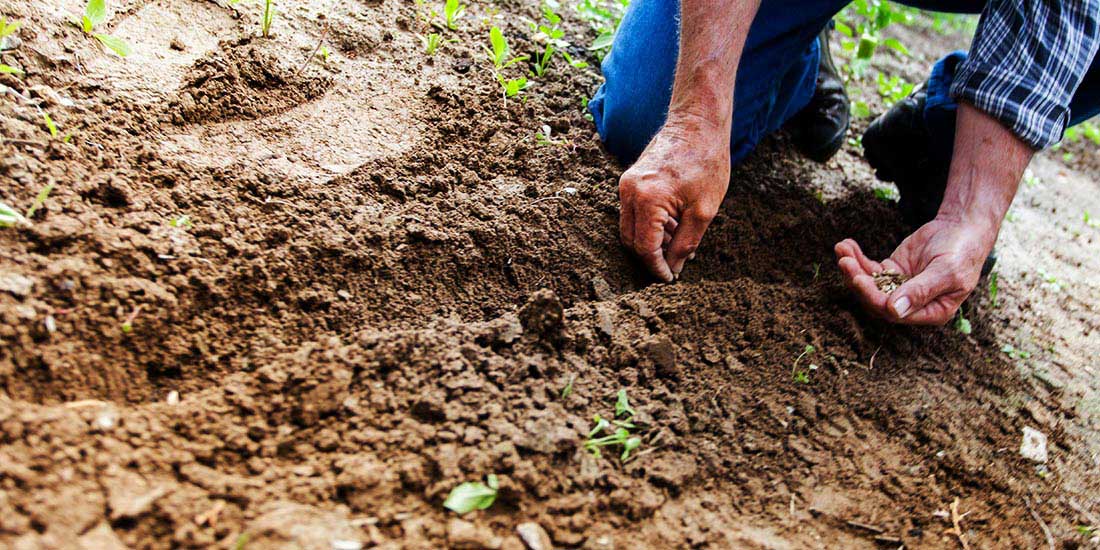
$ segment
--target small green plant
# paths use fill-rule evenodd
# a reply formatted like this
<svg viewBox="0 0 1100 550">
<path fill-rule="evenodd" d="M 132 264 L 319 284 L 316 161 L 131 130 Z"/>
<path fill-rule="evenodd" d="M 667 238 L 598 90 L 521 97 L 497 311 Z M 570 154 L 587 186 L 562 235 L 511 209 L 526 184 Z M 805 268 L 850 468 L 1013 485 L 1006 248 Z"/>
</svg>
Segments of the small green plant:
<svg viewBox="0 0 1100 550">
<path fill-rule="evenodd" d="M 566 399 L 572 394 L 575 380 L 575 375 L 570 375 L 567 384 L 563 388 L 560 393 L 561 398 Z"/>
<path fill-rule="evenodd" d="M 5 17 L 0 17 L 0 48 L 1 50 L 7 41 L 8 37 L 12 36 L 21 27 L 21 23 L 16 21 L 9 22 Z M 0 63 L 0 73 L 20 76 L 24 74 L 21 69 Z"/>
<path fill-rule="evenodd" d="M 465 514 L 475 510 L 484 510 L 490 507 L 495 502 L 500 482 L 495 474 L 489 474 L 486 478 L 486 483 L 476 482 L 464 482 L 452 489 L 443 505 L 448 509 L 460 514 Z"/>
<path fill-rule="evenodd" d="M 176 228 L 189 229 L 193 227 L 192 221 L 189 215 L 184 214 L 173 219 L 169 221 L 169 226 Z"/>
<path fill-rule="evenodd" d="M 106 0 L 89 0 L 81 19 L 73 22 L 86 34 L 93 37 L 110 50 L 120 57 L 127 57 L 131 52 L 130 45 L 121 39 L 106 34 L 94 32 L 95 28 L 105 21 L 107 16 L 106 5 Z"/>
<path fill-rule="evenodd" d="M 992 307 L 995 308 L 999 307 L 998 297 L 999 291 L 998 275 L 997 272 L 991 272 L 988 287 L 988 291 Z"/>
<path fill-rule="evenodd" d="M 33 217 L 36 212 L 42 207 L 56 185 L 50 182 L 42 188 L 36 196 L 31 206 L 27 210 L 25 214 L 25 218 L 29 219 Z"/>
<path fill-rule="evenodd" d="M 1065 141 L 1074 142 L 1080 141 L 1084 137 L 1094 144 L 1100 146 L 1100 126 L 1093 119 L 1082 123 L 1073 127 L 1067 128 L 1065 132 Z"/>
<path fill-rule="evenodd" d="M 582 0 L 574 6 L 576 10 L 582 19 L 588 22 L 597 35 L 597 36 L 587 49 L 594 52 L 601 61 L 613 43 L 614 37 L 623 16 L 631 0 Z"/>
<path fill-rule="evenodd" d="M 1050 274 L 1040 267 L 1037 272 L 1044 285 L 1048 286 L 1053 292 L 1061 292 L 1062 286 L 1055 275 Z"/>
<path fill-rule="evenodd" d="M 615 418 L 611 420 L 605 419 L 598 414 L 594 416 L 595 426 L 590 431 L 583 447 L 599 459 L 602 455 L 601 449 L 610 446 L 617 446 L 622 449 L 619 455 L 620 461 L 624 463 L 631 459 L 631 453 L 640 447 L 642 443 L 642 438 L 630 432 L 638 427 L 632 422 L 636 412 L 630 404 L 625 388 L 617 392 L 615 407 Z"/>
<path fill-rule="evenodd" d="M 277 11 L 273 0 L 264 0 L 264 8 L 261 21 L 261 33 L 263 38 L 269 38 L 271 35 L 270 31 Z"/>
<path fill-rule="evenodd" d="M 855 0 L 834 18 L 837 31 L 846 38 L 841 39 L 842 49 L 852 55 L 852 60 L 846 68 L 854 79 L 862 79 L 880 45 L 888 47 L 903 55 L 908 56 L 909 52 L 901 42 L 893 38 L 882 38 L 881 34 L 884 29 L 895 23 L 908 23 L 913 17 L 884 0 Z"/>
<path fill-rule="evenodd" d="M 429 33 L 428 35 L 420 37 L 424 46 L 426 55 L 432 56 L 439 48 L 444 43 L 441 35 L 437 33 Z"/>
<path fill-rule="evenodd" d="M 850 111 L 852 116 L 856 118 L 869 118 L 872 114 L 870 107 L 865 101 L 857 100 L 851 103 Z"/>
<path fill-rule="evenodd" d="M 957 331 L 965 335 L 971 335 L 972 329 L 971 322 L 965 317 L 963 312 L 961 308 L 960 309 L 957 316 L 956 321 L 954 326 Z"/>
<path fill-rule="evenodd" d="M 1017 349 L 1014 345 L 1009 344 L 1005 344 L 1001 349 L 1002 352 L 1006 354 L 1013 359 L 1027 359 L 1031 357 L 1031 353 L 1024 350 Z"/>
<path fill-rule="evenodd" d="M 1024 183 L 1029 187 L 1035 187 L 1042 184 L 1041 179 L 1034 174 L 1029 168 L 1025 172 L 1023 179 Z"/>
<path fill-rule="evenodd" d="M 805 357 L 814 354 L 816 350 L 813 345 L 806 345 L 801 354 L 795 360 L 792 367 L 792 378 L 796 383 L 809 384 L 810 382 L 809 374 L 819 368 L 816 364 L 811 364 L 803 368 L 799 368 L 799 362 Z"/>
<path fill-rule="evenodd" d="M 319 48 L 318 55 L 324 63 L 328 62 L 330 56 L 330 52 L 327 46 L 323 45 Z"/>
<path fill-rule="evenodd" d="M 462 17 L 466 10 L 466 5 L 461 3 L 460 0 L 446 0 L 444 6 L 444 15 L 446 27 L 451 30 L 457 30 L 458 20 Z"/>
<path fill-rule="evenodd" d="M 42 113 L 44 124 L 52 139 L 58 139 L 60 138 L 63 143 L 69 143 L 72 138 L 72 134 L 66 134 L 62 139 L 58 126 L 49 114 L 43 111 Z"/>
<path fill-rule="evenodd" d="M 1094 526 L 1090 526 L 1080 525 L 1075 527 L 1075 530 L 1083 537 L 1088 538 L 1092 537 L 1100 532 L 1100 528 Z"/>
<path fill-rule="evenodd" d="M 527 56 L 510 57 L 510 49 L 506 39 L 501 31 L 497 26 L 491 27 L 489 36 L 491 49 L 487 49 L 494 67 L 498 71 L 502 70 L 516 63 L 528 60 Z"/>
<path fill-rule="evenodd" d="M 900 200 L 900 196 L 896 188 L 892 186 L 883 186 L 874 188 L 874 193 L 877 199 L 889 202 L 896 202 Z"/>
<path fill-rule="evenodd" d="M 557 139 L 552 136 L 552 129 L 547 125 L 542 125 L 540 131 L 536 131 L 535 136 L 536 145 L 541 147 L 550 146 L 564 146 L 569 144 L 569 141 L 565 139 Z"/>
<path fill-rule="evenodd" d="M 878 73 L 876 78 L 877 82 L 878 93 L 882 97 L 885 107 L 889 107 L 908 96 L 914 88 L 914 84 L 906 82 L 897 75 L 888 78 L 882 73 Z"/>
<path fill-rule="evenodd" d="M 1091 216 L 1089 211 L 1085 211 L 1083 215 L 1083 220 L 1085 224 L 1089 227 L 1094 228 L 1100 228 L 1100 219 L 1094 218 Z"/>
<path fill-rule="evenodd" d="M 11 207 L 4 203 L 0 202 L 0 228 L 6 228 L 13 227 L 17 225 L 28 225 L 29 223 L 21 214 Z"/>
<path fill-rule="evenodd" d="M 241 533 L 237 538 L 234 543 L 233 550 L 245 550 L 247 544 L 250 538 L 249 533 Z"/>
</svg>

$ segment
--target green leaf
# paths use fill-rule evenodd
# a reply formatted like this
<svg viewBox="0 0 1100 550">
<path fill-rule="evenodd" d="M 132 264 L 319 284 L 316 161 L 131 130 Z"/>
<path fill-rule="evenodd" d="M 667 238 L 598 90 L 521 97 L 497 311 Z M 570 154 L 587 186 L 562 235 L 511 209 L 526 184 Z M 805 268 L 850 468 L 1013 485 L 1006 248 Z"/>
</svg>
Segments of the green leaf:
<svg viewBox="0 0 1100 550">
<path fill-rule="evenodd" d="M 95 34 L 94 37 L 120 57 L 126 58 L 131 52 L 129 44 L 122 40 L 109 35 L 101 34 Z"/>
<path fill-rule="evenodd" d="M 617 400 L 615 406 L 615 416 L 618 417 L 627 414 L 632 417 L 637 413 L 635 411 L 631 406 L 628 399 L 627 393 L 625 389 L 620 389 L 617 395 Z"/>
<path fill-rule="evenodd" d="M 93 28 L 93 25 L 90 19 L 86 16 L 82 16 L 81 20 L 80 25 L 82 29 L 86 34 L 90 34 Z"/>
<path fill-rule="evenodd" d="M 856 56 L 857 59 L 870 60 L 878 46 L 878 41 L 874 37 L 865 35 L 860 39 Z"/>
<path fill-rule="evenodd" d="M 52 138 L 57 138 L 59 134 L 58 129 L 56 125 L 48 113 L 43 112 L 43 116 L 46 127 L 50 134 Z"/>
<path fill-rule="evenodd" d="M 614 38 L 614 33 L 606 32 L 597 37 L 588 48 L 590 50 L 599 50 L 607 48 L 612 45 Z"/>
<path fill-rule="evenodd" d="M 56 185 L 50 182 L 40 190 L 31 206 L 28 209 L 25 214 L 25 218 L 32 218 L 37 210 L 43 206 L 49 195 Z"/>
<path fill-rule="evenodd" d="M 84 17 L 84 31 L 90 33 L 93 28 L 103 22 L 106 18 L 106 0 L 90 0 L 86 6 Z"/>
<path fill-rule="evenodd" d="M 12 74 L 18 76 L 25 74 L 22 70 L 5 64 L 0 63 L 0 73 L 7 74 Z"/>
<path fill-rule="evenodd" d="M 857 101 L 852 103 L 852 107 L 851 112 L 854 117 L 859 118 L 866 118 L 871 116 L 870 108 L 866 102 L 862 101 Z"/>
<path fill-rule="evenodd" d="M 623 444 L 623 451 L 619 459 L 624 462 L 629 458 L 630 453 L 640 446 L 642 441 L 640 437 L 634 436 L 636 437 L 629 437 Z"/>
<path fill-rule="evenodd" d="M 886 38 L 882 43 L 886 46 L 892 49 L 905 56 L 909 56 L 910 54 L 906 47 L 899 41 L 894 38 Z"/>
<path fill-rule="evenodd" d="M 13 34 L 21 27 L 22 23 L 17 21 L 14 21 L 9 24 L 5 17 L 0 17 L 0 40 Z"/>
<path fill-rule="evenodd" d="M 503 65 L 508 52 L 508 45 L 504 36 L 499 28 L 494 25 L 490 30 L 490 42 L 492 47 L 493 59 L 494 65 L 499 67 Z"/>
<path fill-rule="evenodd" d="M 28 223 L 24 217 L 12 208 L 4 203 L 0 202 L 0 228 L 6 228 Z"/>
<path fill-rule="evenodd" d="M 853 32 L 850 26 L 843 22 L 839 20 L 834 20 L 836 30 L 840 33 L 850 38 L 853 37 Z"/>
<path fill-rule="evenodd" d="M 955 324 L 955 328 L 961 333 L 965 335 L 970 335 L 972 331 L 972 327 L 970 321 L 964 317 L 960 313 Z"/>
<path fill-rule="evenodd" d="M 478 482 L 465 482 L 455 487 L 450 493 L 444 503 L 444 507 L 460 514 L 465 514 L 474 510 L 483 510 L 488 508 L 494 503 L 497 496 L 498 482 L 497 478 L 493 473 L 486 477 L 489 485 Z"/>
</svg>

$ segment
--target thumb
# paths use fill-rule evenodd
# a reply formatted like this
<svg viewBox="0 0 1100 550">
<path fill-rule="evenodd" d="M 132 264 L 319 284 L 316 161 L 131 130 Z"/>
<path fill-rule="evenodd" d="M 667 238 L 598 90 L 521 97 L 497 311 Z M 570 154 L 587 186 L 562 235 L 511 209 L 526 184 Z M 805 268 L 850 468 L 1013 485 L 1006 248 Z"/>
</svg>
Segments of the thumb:
<svg viewBox="0 0 1100 550">
<path fill-rule="evenodd" d="M 696 210 L 688 210 L 684 215 L 676 230 L 668 247 L 666 257 L 669 267 L 674 275 L 679 276 L 685 262 L 696 250 L 713 217 Z"/>
<path fill-rule="evenodd" d="M 896 319 L 902 320 L 921 310 L 941 295 L 958 290 L 959 286 L 959 278 L 954 269 L 948 269 L 933 262 L 911 279 L 902 284 L 899 288 L 890 295 L 887 306 Z"/>
</svg>

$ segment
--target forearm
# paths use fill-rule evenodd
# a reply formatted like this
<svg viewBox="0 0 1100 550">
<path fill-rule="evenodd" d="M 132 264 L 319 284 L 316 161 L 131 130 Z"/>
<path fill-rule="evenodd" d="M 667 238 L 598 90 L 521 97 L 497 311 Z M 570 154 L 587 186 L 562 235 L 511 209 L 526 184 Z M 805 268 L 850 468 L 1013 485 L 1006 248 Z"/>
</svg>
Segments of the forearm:
<svg viewBox="0 0 1100 550">
<path fill-rule="evenodd" d="M 681 28 L 679 53 L 668 117 L 670 124 L 689 124 L 703 126 L 707 130 L 718 132 L 728 139 L 732 122 L 734 83 L 740 58 L 750 26 L 759 6 L 759 0 L 681 0 Z"/>
<path fill-rule="evenodd" d="M 938 214 L 940 219 L 977 224 L 990 229 L 987 239 L 995 239 L 1001 223 L 1017 191 L 1020 180 L 1034 152 L 1032 148 L 994 118 L 965 103 L 959 103 L 953 159 L 944 198 Z"/>
</svg>

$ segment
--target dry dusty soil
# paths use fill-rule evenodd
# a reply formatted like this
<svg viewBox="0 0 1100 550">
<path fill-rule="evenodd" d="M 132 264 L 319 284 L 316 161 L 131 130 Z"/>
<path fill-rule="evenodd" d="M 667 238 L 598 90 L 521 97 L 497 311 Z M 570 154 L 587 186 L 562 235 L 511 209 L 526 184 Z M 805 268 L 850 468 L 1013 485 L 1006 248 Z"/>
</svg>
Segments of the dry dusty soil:
<svg viewBox="0 0 1100 550">
<path fill-rule="evenodd" d="M 0 57 L 25 75 L 0 75 L 0 201 L 25 210 L 45 184 L 56 185 L 28 226 L 0 230 L 0 548 L 524 548 L 515 527 L 537 522 L 558 548 L 1093 548 L 1087 528 L 1100 525 L 1100 230 L 1084 222 L 1086 210 L 1100 217 L 1096 149 L 1080 148 L 1072 164 L 1055 151 L 1038 157 L 1001 237 L 997 301 L 983 288 L 965 306 L 974 332 L 889 327 L 864 316 L 842 286 L 830 250 L 843 237 L 855 237 L 881 257 L 904 235 L 893 203 L 875 198 L 873 177 L 854 147 L 823 167 L 802 161 L 781 138 L 769 141 L 734 173 L 730 193 L 697 258 L 674 285 L 653 285 L 617 244 L 617 167 L 602 150 L 580 106 L 599 80 L 589 52 L 572 49 L 594 67 L 578 71 L 558 61 L 521 99 L 503 99 L 484 52 L 489 23 L 502 27 L 518 54 L 537 49 L 527 20 L 540 17 L 535 0 L 476 1 L 434 57 L 423 53 L 424 24 L 411 0 L 280 1 L 271 39 L 256 37 L 261 5 L 248 1 L 230 7 L 210 0 L 117 0 L 101 28 L 134 47 L 126 60 L 111 55 L 67 21 L 83 9 L 79 0 L 0 0 L 0 14 L 22 22 L 19 47 Z M 628 393 L 641 445 L 624 464 L 613 446 L 597 458 L 582 448 L 596 414 L 611 418 L 618 390 Z M 501 479 L 493 507 L 460 517 L 441 506 L 453 486 L 494 473 Z M 897 63 L 913 81 L 952 38 L 904 28 L 915 57 Z M 1025 426 L 1046 434 L 1048 461 L 1036 464 L 1018 453 Z M 568 41 L 587 45 L 595 35 L 570 7 L 562 7 Z M 552 144 L 534 138 L 542 125 L 550 126 Z M 312 56 L 321 37 L 329 57 Z M 51 139 L 43 112 L 60 128 Z"/>
</svg>

